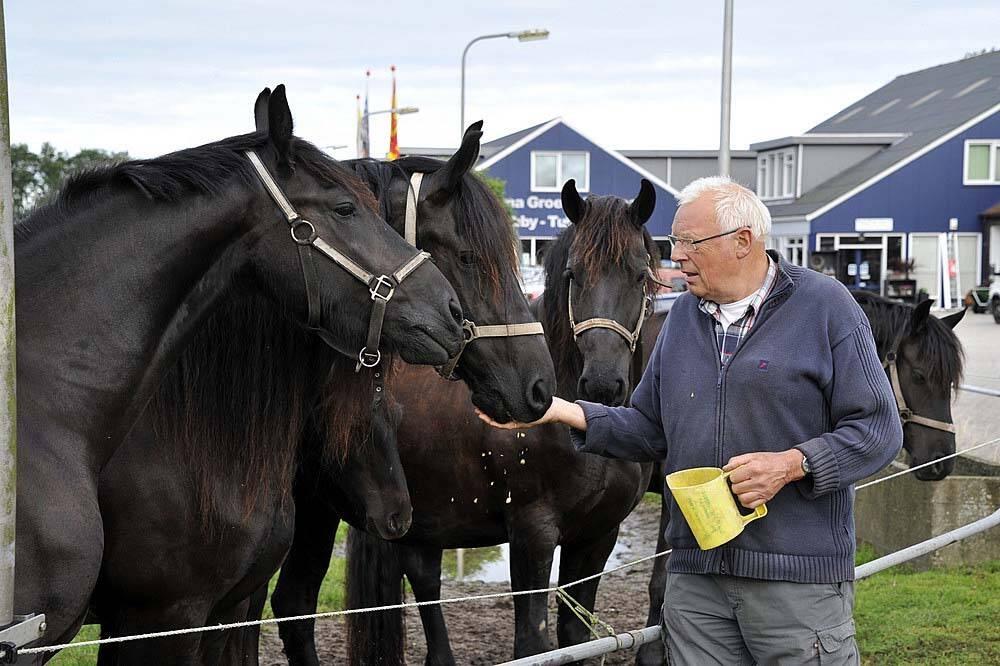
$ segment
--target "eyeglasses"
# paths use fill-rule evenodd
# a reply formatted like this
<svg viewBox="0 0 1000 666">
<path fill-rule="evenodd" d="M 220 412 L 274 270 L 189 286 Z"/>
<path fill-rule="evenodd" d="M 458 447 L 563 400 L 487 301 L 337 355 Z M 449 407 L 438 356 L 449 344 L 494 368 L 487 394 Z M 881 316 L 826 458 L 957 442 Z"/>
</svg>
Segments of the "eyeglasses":
<svg viewBox="0 0 1000 666">
<path fill-rule="evenodd" d="M 743 226 L 735 229 L 711 236 L 695 240 L 680 238 L 673 235 L 667 235 L 666 240 L 670 243 L 672 252 L 675 248 L 684 253 L 693 253 L 699 251 L 698 245 L 702 243 L 738 232 L 749 227 Z"/>
</svg>

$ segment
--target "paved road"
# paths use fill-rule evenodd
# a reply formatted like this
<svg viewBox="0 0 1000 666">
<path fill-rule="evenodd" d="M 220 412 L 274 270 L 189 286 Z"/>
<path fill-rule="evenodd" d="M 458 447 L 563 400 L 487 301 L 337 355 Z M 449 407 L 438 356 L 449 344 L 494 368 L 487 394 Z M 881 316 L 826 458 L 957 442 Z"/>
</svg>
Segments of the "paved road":
<svg viewBox="0 0 1000 666">
<path fill-rule="evenodd" d="M 1000 390 L 1000 325 L 994 323 L 992 316 L 988 314 L 974 314 L 970 310 L 955 330 L 964 347 L 966 358 L 964 383 L 994 389 Z M 953 417 L 958 428 L 957 447 L 961 449 L 1000 437 L 1000 398 L 960 391 L 953 407 Z M 977 450 L 970 456 L 1000 465 L 1000 442 L 996 445 Z"/>
</svg>

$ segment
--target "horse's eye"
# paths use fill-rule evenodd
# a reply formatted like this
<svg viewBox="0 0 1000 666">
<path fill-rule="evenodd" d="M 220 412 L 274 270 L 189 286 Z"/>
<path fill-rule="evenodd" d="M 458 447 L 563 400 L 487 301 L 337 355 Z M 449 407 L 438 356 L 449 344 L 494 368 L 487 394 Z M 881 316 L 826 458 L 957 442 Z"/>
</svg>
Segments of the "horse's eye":
<svg viewBox="0 0 1000 666">
<path fill-rule="evenodd" d="M 924 384 L 926 381 L 925 375 L 921 371 L 917 370 L 912 370 L 912 378 L 915 383 L 920 384 Z"/>
<path fill-rule="evenodd" d="M 339 216 L 344 217 L 348 217 L 355 213 L 355 208 L 353 204 L 349 203 L 338 204 L 334 209 L 334 212 Z"/>
<path fill-rule="evenodd" d="M 636 281 L 639 285 L 644 284 L 647 278 L 648 273 L 645 271 L 641 271 L 637 276 Z"/>
<path fill-rule="evenodd" d="M 462 251 L 459 253 L 459 257 L 460 263 L 464 266 L 473 266 L 477 263 L 477 259 L 475 253 L 471 251 Z"/>
</svg>

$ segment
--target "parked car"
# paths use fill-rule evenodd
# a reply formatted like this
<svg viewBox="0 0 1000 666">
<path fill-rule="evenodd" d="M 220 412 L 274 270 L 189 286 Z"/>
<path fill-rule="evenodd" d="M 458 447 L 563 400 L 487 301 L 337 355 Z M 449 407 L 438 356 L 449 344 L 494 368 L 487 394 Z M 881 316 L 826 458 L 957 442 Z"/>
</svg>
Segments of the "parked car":
<svg viewBox="0 0 1000 666">
<path fill-rule="evenodd" d="M 988 310 L 990 305 L 989 294 L 989 285 L 972 288 L 966 295 L 963 300 L 965 306 L 972 309 L 973 312 L 977 314 L 984 313 Z"/>
</svg>

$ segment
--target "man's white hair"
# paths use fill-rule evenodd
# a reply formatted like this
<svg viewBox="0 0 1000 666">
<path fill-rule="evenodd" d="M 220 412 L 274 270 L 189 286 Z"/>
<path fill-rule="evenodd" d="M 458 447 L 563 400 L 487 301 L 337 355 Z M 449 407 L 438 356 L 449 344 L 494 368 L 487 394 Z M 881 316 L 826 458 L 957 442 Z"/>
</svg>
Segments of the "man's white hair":
<svg viewBox="0 0 1000 666">
<path fill-rule="evenodd" d="M 754 239 L 762 239 L 771 232 L 771 216 L 769 210 L 754 192 L 725 176 L 710 176 L 695 180 L 682 189 L 677 198 L 680 206 L 691 203 L 705 194 L 710 195 L 714 202 L 717 222 L 721 232 L 732 231 L 745 226 L 750 228 Z"/>
</svg>

